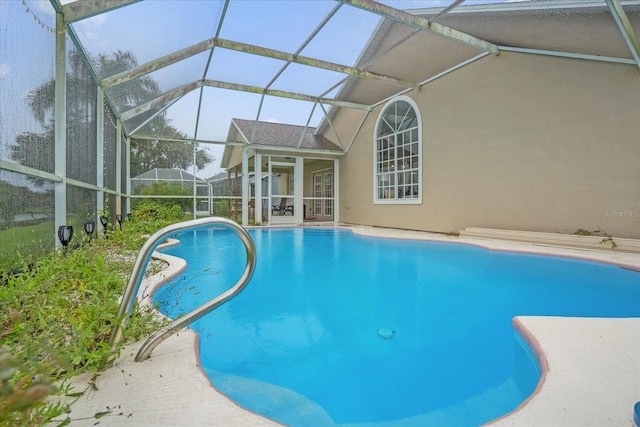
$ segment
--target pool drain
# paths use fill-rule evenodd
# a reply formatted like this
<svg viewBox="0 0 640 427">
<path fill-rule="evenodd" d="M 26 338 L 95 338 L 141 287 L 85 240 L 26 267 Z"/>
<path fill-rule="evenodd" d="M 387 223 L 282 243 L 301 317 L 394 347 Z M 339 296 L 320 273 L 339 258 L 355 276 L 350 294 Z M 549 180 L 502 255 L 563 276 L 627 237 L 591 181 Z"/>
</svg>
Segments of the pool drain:
<svg viewBox="0 0 640 427">
<path fill-rule="evenodd" d="M 395 332 L 392 328 L 386 327 L 379 327 L 377 331 L 379 338 L 386 340 L 393 338 L 395 334 Z"/>
</svg>

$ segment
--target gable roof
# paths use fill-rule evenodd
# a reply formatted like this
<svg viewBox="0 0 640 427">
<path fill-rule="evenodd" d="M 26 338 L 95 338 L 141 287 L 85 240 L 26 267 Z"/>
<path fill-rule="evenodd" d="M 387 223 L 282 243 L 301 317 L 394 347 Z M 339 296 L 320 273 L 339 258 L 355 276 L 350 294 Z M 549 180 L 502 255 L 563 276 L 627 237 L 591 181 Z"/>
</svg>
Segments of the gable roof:
<svg viewBox="0 0 640 427">
<path fill-rule="evenodd" d="M 231 123 L 226 141 L 246 144 L 250 147 L 267 149 L 271 147 L 281 149 L 289 149 L 293 152 L 303 150 L 307 153 L 315 150 L 319 152 L 340 154 L 344 153 L 342 149 L 321 135 L 316 135 L 315 128 L 311 127 L 278 123 L 233 118 Z M 235 145 L 226 145 L 221 160 L 221 167 L 227 168 Z"/>
<path fill-rule="evenodd" d="M 319 135 L 315 135 L 315 128 L 295 125 L 269 122 L 247 120 L 234 118 L 232 121 L 239 133 L 239 137 L 244 141 L 237 141 L 248 143 L 253 145 L 296 148 L 324 150 L 334 151 L 342 153 L 341 148 L 334 144 L 324 137 Z"/>
</svg>

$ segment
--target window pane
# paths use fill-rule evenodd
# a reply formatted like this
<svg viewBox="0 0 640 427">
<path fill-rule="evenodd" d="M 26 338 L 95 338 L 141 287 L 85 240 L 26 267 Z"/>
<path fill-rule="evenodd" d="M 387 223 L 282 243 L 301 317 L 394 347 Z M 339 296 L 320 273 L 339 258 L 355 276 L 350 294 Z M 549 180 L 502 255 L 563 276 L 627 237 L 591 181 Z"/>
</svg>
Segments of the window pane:
<svg viewBox="0 0 640 427">
<path fill-rule="evenodd" d="M 378 200 L 417 198 L 419 193 L 418 170 L 420 166 L 419 152 L 420 134 L 417 115 L 410 102 L 403 100 L 399 100 L 387 106 L 381 114 L 378 131 L 375 142 L 375 170 L 378 175 L 375 184 L 377 188 L 376 195 Z"/>
</svg>

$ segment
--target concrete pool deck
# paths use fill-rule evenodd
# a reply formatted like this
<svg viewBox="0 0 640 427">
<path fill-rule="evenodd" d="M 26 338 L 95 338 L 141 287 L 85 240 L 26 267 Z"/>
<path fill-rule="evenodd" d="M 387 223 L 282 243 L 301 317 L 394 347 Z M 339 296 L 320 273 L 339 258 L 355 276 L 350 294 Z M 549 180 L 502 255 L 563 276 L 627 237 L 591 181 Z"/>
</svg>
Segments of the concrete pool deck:
<svg viewBox="0 0 640 427">
<path fill-rule="evenodd" d="M 516 411 L 492 422 L 490 426 L 633 426 L 633 405 L 640 400 L 640 318 L 606 319 L 546 317 L 518 317 L 515 323 L 526 337 L 537 345 L 540 356 L 549 367 L 536 393 Z M 184 330 L 162 342 L 154 351 L 149 360 L 138 363 L 133 360 L 142 342 L 128 344 L 113 367 L 101 373 L 92 382 L 89 376 L 74 377 L 74 391 L 87 391 L 71 405 L 71 426 L 275 426 L 279 424 L 242 409 L 217 391 L 208 381 L 199 366 L 197 335 L 190 330 Z M 574 257 L 618 264 L 640 271 L 640 254 L 595 250 L 563 248 L 519 242 L 449 236 L 420 232 L 353 226 L 347 228 L 359 234 L 381 237 L 434 240 L 474 244 L 492 249 Z M 171 273 L 166 270 L 148 280 L 142 287 L 152 287 Z M 96 419 L 95 414 L 104 414 Z"/>
</svg>

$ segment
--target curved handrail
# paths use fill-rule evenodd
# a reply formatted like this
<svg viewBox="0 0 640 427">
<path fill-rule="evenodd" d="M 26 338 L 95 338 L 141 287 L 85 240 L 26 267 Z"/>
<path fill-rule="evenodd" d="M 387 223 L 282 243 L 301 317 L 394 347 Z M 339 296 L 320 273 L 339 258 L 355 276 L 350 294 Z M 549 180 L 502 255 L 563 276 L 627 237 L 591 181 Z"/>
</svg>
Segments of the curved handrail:
<svg viewBox="0 0 640 427">
<path fill-rule="evenodd" d="M 113 348 L 122 338 L 122 334 L 129 318 L 147 266 L 153 252 L 161 242 L 172 234 L 189 229 L 198 229 L 213 225 L 224 225 L 231 229 L 242 241 L 245 247 L 247 258 L 247 262 L 242 275 L 235 285 L 220 295 L 162 328 L 147 339 L 136 356 L 135 361 L 145 360 L 154 348 L 175 331 L 184 327 L 203 316 L 235 296 L 244 289 L 251 278 L 255 269 L 256 257 L 255 245 L 246 229 L 229 219 L 217 217 L 209 217 L 201 219 L 187 221 L 170 225 L 158 231 L 149 238 L 142 247 L 135 262 L 129 281 L 120 305 L 117 317 L 118 321 L 112 331 L 110 343 Z"/>
</svg>

